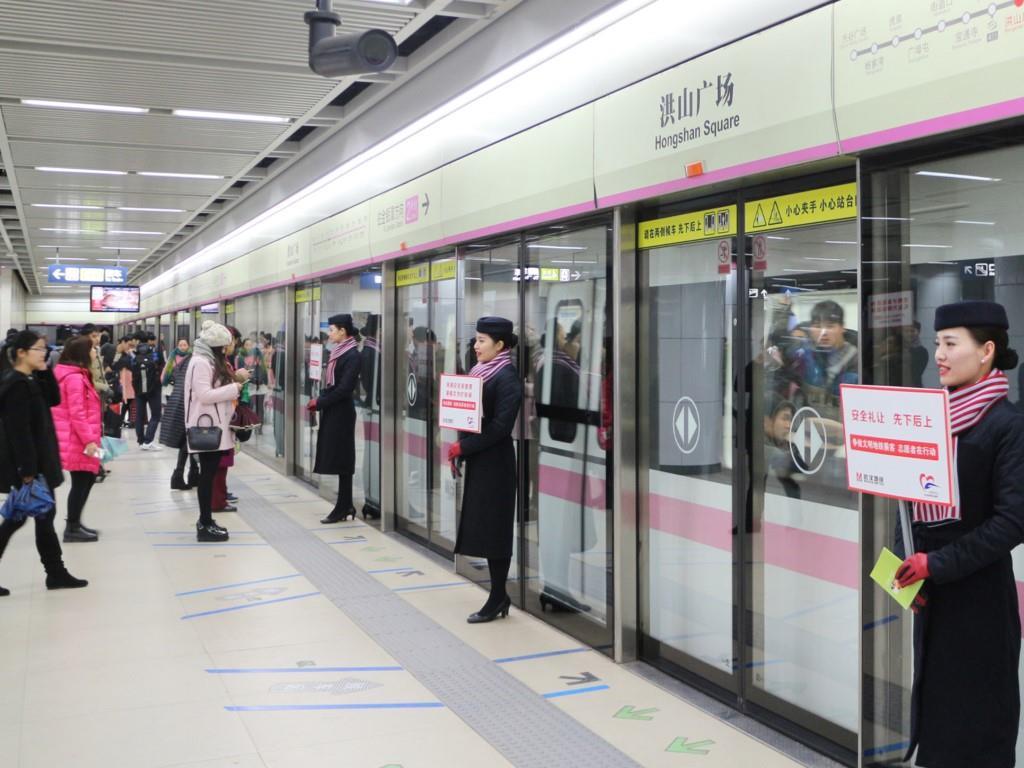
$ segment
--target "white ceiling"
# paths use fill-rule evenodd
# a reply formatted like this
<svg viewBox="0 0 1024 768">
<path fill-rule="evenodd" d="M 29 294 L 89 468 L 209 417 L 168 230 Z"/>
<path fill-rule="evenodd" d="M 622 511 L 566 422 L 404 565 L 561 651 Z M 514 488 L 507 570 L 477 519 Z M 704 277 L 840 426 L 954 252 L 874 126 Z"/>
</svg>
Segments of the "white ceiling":
<svg viewBox="0 0 1024 768">
<path fill-rule="evenodd" d="M 517 0 L 413 0 L 407 5 L 375 0 L 336 0 L 334 10 L 342 16 L 341 32 L 378 27 L 394 34 L 402 54 L 391 72 L 359 79 L 326 80 L 311 73 L 307 65 L 308 30 L 301 16 L 315 6 L 313 0 L 285 0 L 237 4 L 192 0 L 82 2 L 78 0 L 4 0 L 0 6 L 0 263 L 18 267 L 31 293 L 47 292 L 45 266 L 57 254 L 91 263 L 121 255 L 137 277 L 358 114 L 360 105 L 377 101 L 521 2 Z M 171 116 L 172 108 L 250 113 L 288 118 L 284 125 Z M 22 98 L 147 108 L 148 114 L 120 114 L 22 105 Z M 126 171 L 128 176 L 38 171 L 39 166 Z M 188 179 L 144 176 L 142 172 L 211 174 L 219 179 Z M 121 211 L 120 207 L 180 209 L 173 211 Z M 51 208 L 37 205 L 97 206 L 89 209 Z"/>
</svg>

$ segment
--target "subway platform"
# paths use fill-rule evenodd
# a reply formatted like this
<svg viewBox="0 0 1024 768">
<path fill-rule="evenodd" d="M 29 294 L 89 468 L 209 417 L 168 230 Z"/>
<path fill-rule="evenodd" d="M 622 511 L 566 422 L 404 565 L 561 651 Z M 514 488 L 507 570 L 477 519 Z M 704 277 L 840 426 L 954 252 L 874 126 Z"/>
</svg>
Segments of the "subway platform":
<svg viewBox="0 0 1024 768">
<path fill-rule="evenodd" d="M 782 768 L 836 764 L 641 664 L 622 665 L 514 608 L 508 619 L 471 627 L 464 620 L 485 599 L 481 589 L 430 552 L 359 521 L 326 527 L 318 523 L 330 506 L 309 488 L 239 454 L 228 485 L 239 497 L 239 512 L 216 516 L 232 532 L 229 543 L 198 544 L 194 537 L 195 493 L 167 490 L 174 454 L 132 452 L 112 463 L 109 479 L 94 488 L 84 519 L 103 532 L 100 543 L 63 545 L 71 572 L 91 581 L 85 590 L 46 592 L 30 529 L 15 535 L 0 567 L 0 582 L 13 591 L 0 605 L 0 767 L 96 767 L 310 768 L 344 766 L 374 768 L 431 768 L 437 766 L 685 766 Z M 62 516 L 67 488 L 57 494 Z"/>
</svg>

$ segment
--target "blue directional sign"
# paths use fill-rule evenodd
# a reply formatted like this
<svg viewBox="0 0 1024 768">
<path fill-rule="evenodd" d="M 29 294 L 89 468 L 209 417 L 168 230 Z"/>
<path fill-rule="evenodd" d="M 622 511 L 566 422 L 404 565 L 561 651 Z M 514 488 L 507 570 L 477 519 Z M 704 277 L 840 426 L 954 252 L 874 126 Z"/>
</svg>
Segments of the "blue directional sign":
<svg viewBox="0 0 1024 768">
<path fill-rule="evenodd" d="M 122 285 L 127 284 L 128 268 L 117 266 L 110 267 L 88 266 L 77 266 L 61 264 L 48 265 L 48 283 L 76 283 Z"/>
</svg>

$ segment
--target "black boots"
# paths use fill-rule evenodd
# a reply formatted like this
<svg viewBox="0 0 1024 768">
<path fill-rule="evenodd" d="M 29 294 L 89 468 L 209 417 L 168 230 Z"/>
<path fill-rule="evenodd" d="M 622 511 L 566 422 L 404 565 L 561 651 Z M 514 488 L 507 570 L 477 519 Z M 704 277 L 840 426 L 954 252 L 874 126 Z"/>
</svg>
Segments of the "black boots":
<svg viewBox="0 0 1024 768">
<path fill-rule="evenodd" d="M 199 469 L 197 463 L 190 463 L 189 471 L 187 479 L 187 489 L 192 489 L 197 487 L 199 483 Z"/>
<path fill-rule="evenodd" d="M 197 542 L 222 542 L 229 540 L 229 534 L 227 529 L 221 527 L 213 521 L 207 524 L 197 523 Z"/>
<path fill-rule="evenodd" d="M 334 508 L 329 515 L 319 521 L 323 524 L 332 524 L 342 522 L 348 520 L 355 520 L 356 514 L 354 507 L 350 507 L 344 511 Z"/>
<path fill-rule="evenodd" d="M 7 596 L 11 595 L 10 594 L 10 590 L 3 587 L 0 587 L 0 597 Z"/>
<path fill-rule="evenodd" d="M 477 612 L 470 615 L 467 619 L 467 623 L 473 624 L 490 622 L 500 617 L 505 619 L 509 614 L 511 603 L 510 597 L 506 595 L 505 599 L 489 610 L 488 605 L 486 605 Z"/>
<path fill-rule="evenodd" d="M 65 528 L 62 539 L 64 543 L 70 543 L 93 542 L 98 541 L 98 532 L 88 528 L 81 524 L 75 525 L 69 522 Z"/>
<path fill-rule="evenodd" d="M 190 486 L 186 483 L 183 470 L 177 470 L 172 473 L 170 481 L 170 490 L 181 490 L 183 491 L 190 490 Z"/>
<path fill-rule="evenodd" d="M 88 581 L 83 579 L 79 579 L 70 574 L 65 568 L 52 573 L 48 573 L 46 579 L 46 587 L 48 590 L 81 588 L 87 586 Z"/>
</svg>

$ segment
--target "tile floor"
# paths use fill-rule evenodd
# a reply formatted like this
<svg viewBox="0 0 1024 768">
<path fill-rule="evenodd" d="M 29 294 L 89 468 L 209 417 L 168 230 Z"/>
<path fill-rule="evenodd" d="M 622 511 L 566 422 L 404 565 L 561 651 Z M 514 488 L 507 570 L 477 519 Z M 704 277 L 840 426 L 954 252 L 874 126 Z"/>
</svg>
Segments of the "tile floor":
<svg viewBox="0 0 1024 768">
<path fill-rule="evenodd" d="M 197 545 L 191 532 L 196 515 L 194 493 L 168 491 L 172 454 L 131 452 L 112 463 L 109 479 L 94 488 L 84 520 L 103 532 L 100 543 L 63 545 L 68 568 L 91 583 L 84 590 L 46 592 L 30 529 L 17 533 L 0 565 L 0 583 L 13 591 L 0 604 L 0 766 L 7 768 L 126 767 L 260 768 L 501 766 L 510 764 L 317 591 L 235 513 L 216 516 L 232 533 L 229 543 Z M 253 490 L 454 634 L 500 664 L 503 669 L 560 708 L 644 766 L 799 766 L 797 762 L 518 610 L 494 624 L 469 626 L 464 617 L 482 604 L 482 591 L 416 548 L 359 521 L 326 528 L 317 521 L 330 508 L 311 489 L 241 455 L 228 483 Z M 57 495 L 61 529 L 67 485 Z M 573 676 L 591 681 L 574 687 Z"/>
</svg>

